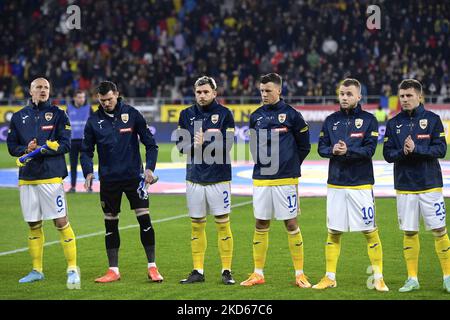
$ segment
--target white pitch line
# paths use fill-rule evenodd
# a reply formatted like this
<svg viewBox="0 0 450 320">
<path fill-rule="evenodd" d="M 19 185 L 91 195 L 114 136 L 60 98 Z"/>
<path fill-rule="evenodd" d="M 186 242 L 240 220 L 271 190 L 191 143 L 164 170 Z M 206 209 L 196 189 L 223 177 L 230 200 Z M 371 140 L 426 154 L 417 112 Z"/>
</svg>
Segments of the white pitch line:
<svg viewBox="0 0 450 320">
<path fill-rule="evenodd" d="M 181 218 L 186 217 L 188 217 L 188 214 L 182 214 L 184 215 L 179 215 L 152 221 L 152 223 L 157 223 L 164 222 Z M 2 252 L 0 252 L 0 256 L 3 256 L 17 253 L 27 251 L 30 249 L 27 247 L 23 248 L 22 248 L 10 251 Z M 105 231 L 99 231 L 101 232 L 97 232 L 83 235 L 79 236 L 76 236 L 76 240 L 86 238 L 88 238 L 100 235 L 104 235 Z M 231 206 L 231 208 L 234 208 L 244 206 L 249 204 L 253 202 L 251 201 L 247 201 L 245 202 L 239 203 Z M 125 227 L 120 227 L 119 230 L 125 230 L 127 229 L 139 227 L 138 223 L 133 225 L 123 226 Z M 45 247 L 60 243 L 60 241 L 52 241 L 44 244 Z"/>
</svg>

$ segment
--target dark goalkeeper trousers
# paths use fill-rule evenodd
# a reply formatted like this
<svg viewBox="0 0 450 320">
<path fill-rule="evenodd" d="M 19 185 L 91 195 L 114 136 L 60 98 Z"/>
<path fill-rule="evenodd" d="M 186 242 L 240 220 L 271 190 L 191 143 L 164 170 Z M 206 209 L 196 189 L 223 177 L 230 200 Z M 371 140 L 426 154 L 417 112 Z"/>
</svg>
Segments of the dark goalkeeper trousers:
<svg viewBox="0 0 450 320">
<path fill-rule="evenodd" d="M 78 161 L 81 150 L 82 143 L 82 139 L 73 139 L 71 140 L 70 159 L 70 165 L 71 183 L 71 187 L 75 187 L 77 179 L 77 171 Z"/>
</svg>

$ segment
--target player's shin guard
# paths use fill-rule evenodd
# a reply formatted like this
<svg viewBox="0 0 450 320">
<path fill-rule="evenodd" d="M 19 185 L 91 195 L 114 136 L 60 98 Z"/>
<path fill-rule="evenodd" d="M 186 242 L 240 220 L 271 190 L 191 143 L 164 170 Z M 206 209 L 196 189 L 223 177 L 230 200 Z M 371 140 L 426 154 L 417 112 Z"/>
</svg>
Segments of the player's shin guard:
<svg viewBox="0 0 450 320">
<path fill-rule="evenodd" d="M 43 269 L 43 247 L 45 239 L 43 231 L 42 224 L 38 225 L 30 228 L 29 233 L 28 241 L 29 251 L 32 261 L 33 269 L 37 271 L 42 273 Z"/>
<path fill-rule="evenodd" d="M 119 218 L 106 218 L 105 221 L 105 244 L 109 263 L 109 267 L 118 267 L 118 254 L 120 246 L 120 236 L 118 226 L 119 222 Z"/>
<path fill-rule="evenodd" d="M 140 239 L 146 253 L 147 258 L 149 263 L 155 262 L 155 234 L 148 211 L 145 211 L 145 213 L 137 215 L 137 219 L 139 223 L 140 227 Z"/>
<path fill-rule="evenodd" d="M 337 234 L 332 233 L 328 233 L 327 241 L 325 249 L 326 261 L 326 272 L 329 273 L 336 273 L 338 258 L 339 260 L 341 245 L 341 233 Z"/>
<path fill-rule="evenodd" d="M 300 228 L 295 229 L 297 230 L 292 231 L 288 231 L 288 239 L 289 247 L 294 267 L 296 271 L 298 271 L 303 270 L 304 258 L 303 241 L 301 233 Z"/>
<path fill-rule="evenodd" d="M 269 241 L 269 228 L 265 229 L 255 229 L 253 240 L 253 251 L 254 265 L 255 269 L 263 270 L 264 269 Z"/>
<path fill-rule="evenodd" d="M 406 263 L 408 275 L 408 279 L 412 277 L 417 278 L 418 272 L 418 264 L 420 248 L 419 236 L 418 233 L 411 235 L 405 233 L 404 237 L 403 246 L 403 250 L 404 256 Z"/>
<path fill-rule="evenodd" d="M 367 241 L 367 246 L 368 254 L 373 270 L 375 276 L 381 276 L 383 272 L 383 262 L 382 245 L 379 236 L 378 230 L 376 229 L 368 233 L 364 233 Z"/>
<path fill-rule="evenodd" d="M 193 268 L 196 270 L 204 270 L 204 260 L 205 252 L 207 247 L 206 228 L 206 218 L 204 219 L 192 219 L 191 226 L 191 246 L 193 262 Z"/>
<path fill-rule="evenodd" d="M 220 219 L 216 218 L 215 221 L 218 234 L 218 247 L 222 263 L 222 270 L 231 270 L 233 251 L 233 236 L 231 231 L 229 217 Z"/>
<path fill-rule="evenodd" d="M 77 266 L 77 255 L 76 242 L 75 235 L 72 228 L 68 222 L 64 227 L 58 229 L 60 233 L 60 241 L 62 245 L 64 253 L 68 266 L 68 270 L 76 270 Z"/>
<path fill-rule="evenodd" d="M 445 235 L 435 236 L 435 249 L 441 264 L 442 269 L 444 277 L 445 276 L 450 276 L 450 243 L 449 238 L 447 233 L 443 234 Z"/>
</svg>

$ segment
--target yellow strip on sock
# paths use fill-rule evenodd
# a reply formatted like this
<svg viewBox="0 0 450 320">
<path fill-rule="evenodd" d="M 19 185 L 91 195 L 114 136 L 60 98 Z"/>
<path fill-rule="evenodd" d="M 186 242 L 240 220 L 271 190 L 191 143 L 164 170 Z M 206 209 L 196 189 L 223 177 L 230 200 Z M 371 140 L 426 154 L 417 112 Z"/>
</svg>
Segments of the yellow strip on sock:
<svg viewBox="0 0 450 320">
<path fill-rule="evenodd" d="M 404 235 L 403 246 L 403 252 L 407 267 L 408 277 L 417 277 L 418 273 L 418 263 L 420 248 L 419 236 L 418 233 L 414 235 Z"/>
<path fill-rule="evenodd" d="M 378 230 L 374 231 L 369 233 L 364 233 L 367 241 L 367 246 L 368 254 L 374 273 L 383 274 L 383 260 L 382 245 L 379 236 Z"/>
<path fill-rule="evenodd" d="M 29 252 L 31 256 L 32 260 L 33 269 L 37 271 L 42 273 L 43 269 L 43 247 L 45 240 L 42 225 L 40 226 L 29 230 L 28 244 L 29 248 Z"/>
<path fill-rule="evenodd" d="M 267 252 L 269 241 L 269 229 L 261 230 L 255 229 L 253 240 L 253 254 L 255 269 L 264 269 Z"/>
<path fill-rule="evenodd" d="M 335 273 L 336 273 L 338 258 L 339 260 L 341 245 L 340 240 L 342 234 L 334 234 L 328 233 L 327 241 L 325 249 L 326 261 L 326 272 Z"/>
<path fill-rule="evenodd" d="M 206 228 L 206 220 L 203 220 L 199 222 L 191 222 L 191 246 L 193 261 L 193 266 L 195 270 L 204 270 L 204 260 L 205 252 L 207 247 Z"/>
<path fill-rule="evenodd" d="M 288 233 L 288 239 L 289 247 L 295 271 L 303 270 L 304 261 L 304 257 L 303 242 L 302 235 L 300 229 L 297 230 L 299 231 L 292 234 L 293 233 Z"/>
<path fill-rule="evenodd" d="M 72 269 L 76 269 L 77 265 L 77 257 L 76 240 L 75 235 L 72 228 L 69 223 L 63 227 L 58 229 L 60 233 L 60 242 L 62 245 L 64 253 L 68 266 L 68 270 Z"/>
<path fill-rule="evenodd" d="M 218 248 L 222 263 L 222 269 L 227 270 L 231 270 L 232 259 L 233 253 L 233 237 L 230 226 L 230 222 L 229 220 L 223 223 L 216 222 L 216 226 L 218 234 Z"/>
<path fill-rule="evenodd" d="M 435 237 L 435 246 L 436 252 L 440 261 L 441 267 L 442 267 L 443 275 L 446 276 L 450 275 L 450 241 L 447 233 L 443 236 L 439 237 Z"/>
</svg>

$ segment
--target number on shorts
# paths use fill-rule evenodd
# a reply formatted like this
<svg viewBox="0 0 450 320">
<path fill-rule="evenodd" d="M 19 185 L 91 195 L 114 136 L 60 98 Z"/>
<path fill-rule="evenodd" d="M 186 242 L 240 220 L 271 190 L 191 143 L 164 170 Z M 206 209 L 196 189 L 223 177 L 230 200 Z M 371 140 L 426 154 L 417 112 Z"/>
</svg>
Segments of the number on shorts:
<svg viewBox="0 0 450 320">
<path fill-rule="evenodd" d="M 287 197 L 289 204 L 288 208 L 290 209 L 298 207 L 297 206 L 297 197 L 296 195 L 292 195 Z"/>
<path fill-rule="evenodd" d="M 436 216 L 446 215 L 444 214 L 446 214 L 445 203 L 443 202 L 439 202 L 441 203 L 435 203 L 434 206 L 436 209 Z"/>
<path fill-rule="evenodd" d="M 56 199 L 56 202 L 57 206 L 61 208 L 62 206 L 63 208 L 63 203 L 64 205 L 61 194 L 60 197 L 59 195 Z"/>
<path fill-rule="evenodd" d="M 362 211 L 363 216 L 362 216 L 364 220 L 371 219 L 373 219 L 374 215 L 374 211 L 373 207 L 368 207 L 366 211 L 366 207 L 364 207 L 363 206 Z"/>
<path fill-rule="evenodd" d="M 228 191 L 223 191 L 224 199 L 224 204 L 228 204 L 229 202 L 229 198 L 228 200 L 229 196 Z"/>
</svg>

